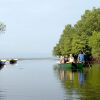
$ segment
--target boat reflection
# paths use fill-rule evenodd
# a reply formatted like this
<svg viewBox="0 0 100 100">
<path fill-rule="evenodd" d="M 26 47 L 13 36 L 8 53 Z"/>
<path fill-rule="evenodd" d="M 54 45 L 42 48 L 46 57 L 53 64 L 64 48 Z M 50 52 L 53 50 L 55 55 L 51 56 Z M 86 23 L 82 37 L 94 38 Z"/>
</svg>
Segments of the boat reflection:
<svg viewBox="0 0 100 100">
<path fill-rule="evenodd" d="M 4 60 L 0 60 L 0 71 L 5 65 L 6 61 Z"/>
<path fill-rule="evenodd" d="M 54 66 L 54 70 L 55 74 L 60 81 L 59 81 L 64 88 L 65 92 L 65 95 L 67 99 L 65 100 L 100 100 L 100 78 L 99 80 L 100 72 L 100 64 L 94 64 L 90 67 L 86 67 L 82 69 L 78 70 L 79 69 L 75 70 L 71 70 L 67 68 L 65 69 L 62 68 L 57 66 L 57 65 Z"/>
<path fill-rule="evenodd" d="M 85 79 L 85 75 L 83 69 L 73 69 L 75 70 L 68 68 L 58 66 L 60 67 L 56 66 L 53 66 L 56 68 L 54 68 L 58 74 L 56 75 L 59 75 L 59 79 L 63 81 L 74 81 L 72 82 L 77 81 L 78 81 L 78 83 L 82 85 L 83 84 L 84 84 Z"/>
<path fill-rule="evenodd" d="M 0 65 L 0 71 L 3 67 L 4 68 L 5 65 Z"/>
</svg>

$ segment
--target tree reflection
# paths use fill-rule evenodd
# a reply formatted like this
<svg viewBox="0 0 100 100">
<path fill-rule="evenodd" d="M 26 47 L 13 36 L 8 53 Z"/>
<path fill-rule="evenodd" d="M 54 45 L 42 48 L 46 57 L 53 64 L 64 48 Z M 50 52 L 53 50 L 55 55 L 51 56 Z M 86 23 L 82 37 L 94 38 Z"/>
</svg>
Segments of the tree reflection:
<svg viewBox="0 0 100 100">
<path fill-rule="evenodd" d="M 83 100 L 99 100 L 100 98 L 100 78 L 99 80 L 100 72 L 100 64 L 96 65 L 98 64 L 93 64 L 91 68 L 86 68 L 78 70 L 72 70 L 68 69 L 64 70 L 55 65 L 54 67 L 54 71 L 62 84 L 62 85 L 64 88 L 66 92 L 66 98 L 69 99 L 74 100 L 72 99 L 78 100 L 76 99 Z"/>
</svg>

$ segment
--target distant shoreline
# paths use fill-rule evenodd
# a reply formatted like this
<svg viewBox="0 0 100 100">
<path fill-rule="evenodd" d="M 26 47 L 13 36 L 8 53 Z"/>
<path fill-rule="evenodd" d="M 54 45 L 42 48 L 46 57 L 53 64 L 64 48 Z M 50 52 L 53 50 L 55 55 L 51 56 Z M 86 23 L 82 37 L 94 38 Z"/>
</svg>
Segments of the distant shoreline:
<svg viewBox="0 0 100 100">
<path fill-rule="evenodd" d="M 7 60 L 9 59 L 13 59 L 24 60 L 59 60 L 59 58 L 51 57 L 36 57 L 32 58 L 3 58 L 3 59 Z M 0 60 L 2 60 L 2 57 L 1 59 Z"/>
</svg>

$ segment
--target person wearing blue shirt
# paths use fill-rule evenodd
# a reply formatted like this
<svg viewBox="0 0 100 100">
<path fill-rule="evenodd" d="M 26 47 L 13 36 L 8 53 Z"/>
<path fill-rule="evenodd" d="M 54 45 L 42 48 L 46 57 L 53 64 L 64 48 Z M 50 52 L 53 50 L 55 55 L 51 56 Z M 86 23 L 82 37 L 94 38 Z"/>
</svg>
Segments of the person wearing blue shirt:
<svg viewBox="0 0 100 100">
<path fill-rule="evenodd" d="M 84 55 L 82 51 L 80 51 L 80 54 L 78 56 L 78 61 L 81 62 L 85 62 L 85 53 Z"/>
</svg>

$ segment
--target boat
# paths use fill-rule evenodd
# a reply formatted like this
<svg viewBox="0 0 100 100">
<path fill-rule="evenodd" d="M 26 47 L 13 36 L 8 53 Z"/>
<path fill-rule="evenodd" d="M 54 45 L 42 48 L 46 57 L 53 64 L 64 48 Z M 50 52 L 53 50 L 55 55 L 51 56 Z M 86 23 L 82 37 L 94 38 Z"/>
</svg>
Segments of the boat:
<svg viewBox="0 0 100 100">
<path fill-rule="evenodd" d="M 0 66 L 1 66 L 5 65 L 6 61 L 7 60 L 0 60 Z"/>
<path fill-rule="evenodd" d="M 58 64 L 58 66 L 59 68 L 67 70 L 68 69 L 82 69 L 84 65 L 84 63 L 65 63 L 63 64 Z"/>
<path fill-rule="evenodd" d="M 17 63 L 18 59 L 8 59 L 8 60 L 10 64 L 14 64 Z"/>
</svg>

